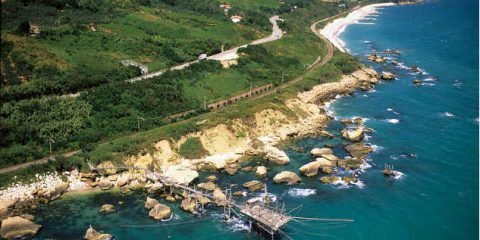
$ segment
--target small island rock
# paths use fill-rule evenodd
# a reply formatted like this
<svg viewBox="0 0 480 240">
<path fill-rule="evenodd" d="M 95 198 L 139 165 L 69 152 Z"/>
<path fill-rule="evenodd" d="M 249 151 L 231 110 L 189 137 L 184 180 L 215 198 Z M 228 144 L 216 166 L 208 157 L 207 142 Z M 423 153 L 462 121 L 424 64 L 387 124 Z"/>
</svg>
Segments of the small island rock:
<svg viewBox="0 0 480 240">
<path fill-rule="evenodd" d="M 279 173 L 273 178 L 273 181 L 276 183 L 281 183 L 294 184 L 298 183 L 302 180 L 301 179 L 296 173 L 289 171 L 283 171 Z"/>
<path fill-rule="evenodd" d="M 157 203 L 150 211 L 148 215 L 156 220 L 168 219 L 171 215 L 172 213 L 170 207 L 167 206 L 163 204 Z"/>
</svg>

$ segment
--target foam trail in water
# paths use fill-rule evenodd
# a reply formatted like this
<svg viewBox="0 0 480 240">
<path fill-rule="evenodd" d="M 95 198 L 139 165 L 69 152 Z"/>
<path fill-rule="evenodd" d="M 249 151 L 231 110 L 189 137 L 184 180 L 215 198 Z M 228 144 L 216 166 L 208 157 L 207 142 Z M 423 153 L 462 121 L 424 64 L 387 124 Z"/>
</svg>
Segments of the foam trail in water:
<svg viewBox="0 0 480 240">
<path fill-rule="evenodd" d="M 393 124 L 397 124 L 401 121 L 398 119 L 387 119 L 383 120 L 383 121 Z"/>
<path fill-rule="evenodd" d="M 455 115 L 449 112 L 444 112 L 439 115 L 443 117 L 451 118 L 455 117 Z"/>
<path fill-rule="evenodd" d="M 316 190 L 314 189 L 308 189 L 292 188 L 293 189 L 289 189 L 287 193 L 292 197 L 305 197 L 316 194 Z"/>
</svg>

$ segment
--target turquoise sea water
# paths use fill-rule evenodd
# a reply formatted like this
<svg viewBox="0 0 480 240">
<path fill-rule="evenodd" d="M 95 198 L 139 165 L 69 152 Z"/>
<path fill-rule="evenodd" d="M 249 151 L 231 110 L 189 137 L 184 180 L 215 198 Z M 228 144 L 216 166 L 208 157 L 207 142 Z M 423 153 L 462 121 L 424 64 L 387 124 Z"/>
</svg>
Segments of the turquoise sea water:
<svg viewBox="0 0 480 240">
<path fill-rule="evenodd" d="M 317 178 L 304 179 L 300 185 L 292 186 L 269 184 L 269 190 L 290 209 L 302 205 L 293 215 L 309 217 L 340 218 L 354 218 L 354 223 L 306 222 L 290 222 L 284 230 L 293 239 L 466 239 L 478 239 L 478 82 L 478 0 L 462 0 L 458 1 L 440 0 L 413 6 L 390 7 L 383 9 L 372 25 L 350 25 L 341 36 L 352 54 L 363 56 L 374 51 L 388 48 L 401 50 L 404 54 L 397 60 L 408 66 L 417 65 L 425 74 L 412 75 L 411 71 L 387 64 L 373 66 L 378 70 L 388 70 L 398 74 L 398 80 L 380 84 L 371 92 L 358 92 L 352 96 L 339 99 L 329 107 L 337 118 L 359 116 L 367 118 L 366 125 L 376 130 L 368 141 L 378 149 L 371 156 L 370 166 L 361 176 L 362 186 L 345 187 L 321 185 Z M 147 211 L 142 206 L 147 194 L 140 192 L 134 192 L 126 195 L 114 193 L 89 194 L 82 197 L 67 197 L 40 208 L 37 213 L 39 223 L 44 227 L 36 239 L 81 239 L 89 224 L 98 229 L 113 234 L 119 239 L 190 239 L 208 239 L 220 237 L 226 239 L 259 239 L 257 235 L 249 233 L 242 222 L 222 223 L 222 209 L 209 208 L 203 217 L 194 217 L 183 212 L 174 204 L 169 204 L 176 215 L 169 222 L 159 222 L 149 219 Z M 294 151 L 295 147 L 285 147 L 292 162 L 287 166 L 270 166 L 269 178 L 283 170 L 294 170 L 310 160 L 309 150 L 327 143 L 336 144 L 335 155 L 344 156 L 340 140 L 329 140 L 322 138 L 308 138 L 296 141 L 293 145 L 303 147 L 305 151 Z M 254 174 L 241 172 L 232 177 L 221 175 L 219 181 L 224 186 L 234 183 L 240 184 L 248 180 L 255 179 Z M 385 179 L 382 172 L 385 163 L 390 164 L 406 175 L 399 179 Z M 98 214 L 99 207 L 105 203 L 115 203 L 119 209 L 116 213 L 104 216 Z M 417 79 L 427 80 L 424 86 L 412 86 L 411 81 Z M 333 122 L 329 128 L 333 132 L 341 130 L 341 123 Z M 126 202 L 119 206 L 118 201 Z"/>
</svg>

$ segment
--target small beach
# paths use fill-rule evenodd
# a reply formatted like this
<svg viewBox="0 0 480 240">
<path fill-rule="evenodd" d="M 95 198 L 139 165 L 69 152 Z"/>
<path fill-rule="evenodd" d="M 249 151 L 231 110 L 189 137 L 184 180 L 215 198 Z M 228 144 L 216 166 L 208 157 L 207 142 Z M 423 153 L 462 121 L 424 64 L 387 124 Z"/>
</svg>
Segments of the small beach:
<svg viewBox="0 0 480 240">
<path fill-rule="evenodd" d="M 360 8 L 355 10 L 350 13 L 345 17 L 339 18 L 327 24 L 319 33 L 324 36 L 338 49 L 343 52 L 347 52 L 344 41 L 339 37 L 342 32 L 344 32 L 347 26 L 353 24 L 360 24 L 362 20 L 369 20 L 368 17 L 373 14 L 377 14 L 379 8 L 387 7 L 396 5 L 393 3 L 380 3 L 378 4 L 371 4 Z"/>
</svg>

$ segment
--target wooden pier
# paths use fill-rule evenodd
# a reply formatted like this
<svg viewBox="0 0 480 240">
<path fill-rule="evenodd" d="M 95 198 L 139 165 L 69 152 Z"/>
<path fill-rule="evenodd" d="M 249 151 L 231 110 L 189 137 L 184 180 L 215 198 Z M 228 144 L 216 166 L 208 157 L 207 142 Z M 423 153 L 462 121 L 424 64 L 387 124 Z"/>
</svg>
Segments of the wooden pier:
<svg viewBox="0 0 480 240">
<path fill-rule="evenodd" d="M 231 189 L 225 190 L 226 199 L 216 199 L 213 195 L 182 184 L 179 184 L 173 181 L 169 178 L 145 168 L 122 166 L 123 167 L 99 168 L 95 167 L 89 163 L 89 167 L 93 171 L 113 169 L 118 170 L 137 170 L 145 173 L 149 179 L 160 182 L 166 187 L 174 188 L 182 190 L 186 192 L 187 197 L 195 199 L 200 197 L 204 197 L 213 201 L 211 202 L 220 201 L 224 208 L 225 217 L 228 221 L 231 217 L 231 212 L 235 213 L 240 217 L 247 216 L 251 228 L 252 230 L 253 225 L 260 230 L 259 234 L 267 237 L 273 240 L 278 233 L 282 233 L 281 228 L 294 218 L 285 213 L 284 206 L 280 209 L 270 207 L 267 200 L 267 191 L 265 186 L 265 194 L 263 200 L 247 201 L 243 204 L 236 203 L 231 197 Z M 203 208 L 203 203 L 201 207 Z"/>
</svg>

